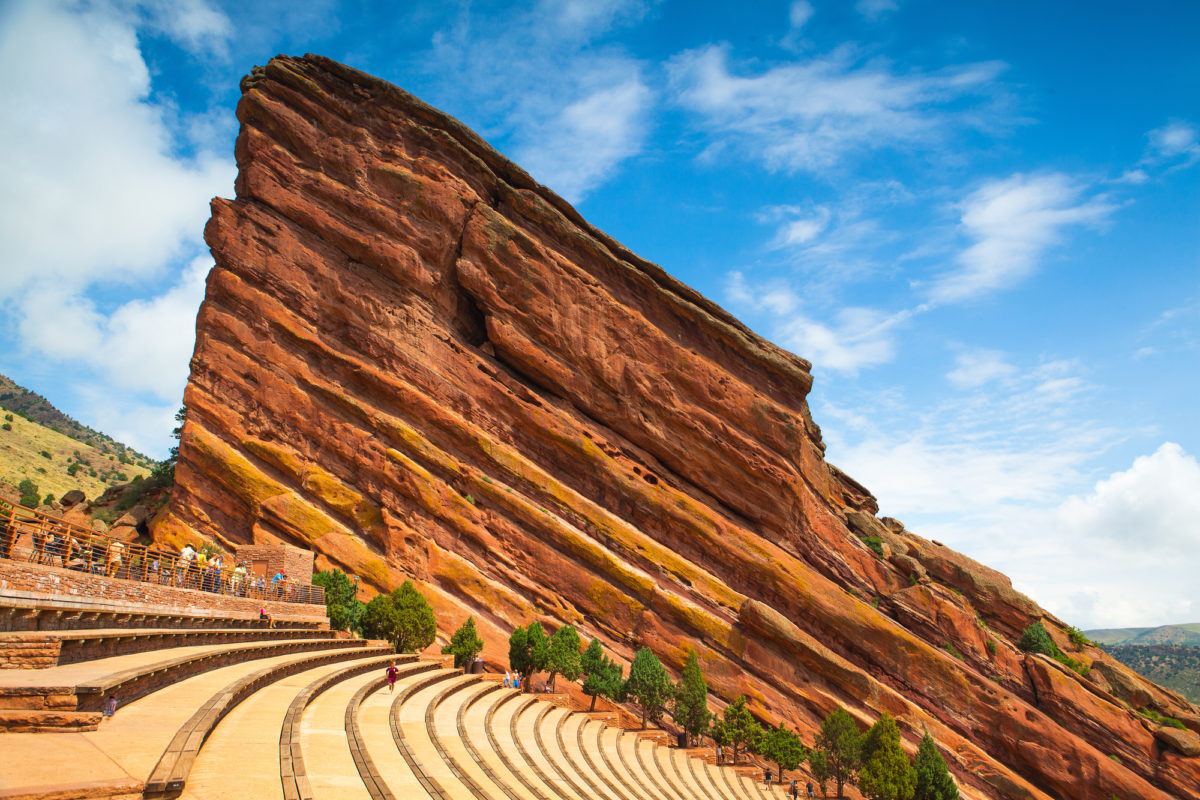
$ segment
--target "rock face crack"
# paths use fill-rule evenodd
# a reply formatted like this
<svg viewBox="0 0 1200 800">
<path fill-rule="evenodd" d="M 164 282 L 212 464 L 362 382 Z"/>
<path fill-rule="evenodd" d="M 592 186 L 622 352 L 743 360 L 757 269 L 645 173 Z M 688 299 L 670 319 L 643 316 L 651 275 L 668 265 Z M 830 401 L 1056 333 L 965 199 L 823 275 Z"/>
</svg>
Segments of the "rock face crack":
<svg viewBox="0 0 1200 800">
<path fill-rule="evenodd" d="M 1091 669 L 1087 676 L 1023 658 L 1014 641 L 1037 619 L 1067 649 L 1067 629 L 997 572 L 884 518 L 869 490 L 828 463 L 806 400 L 812 385 L 808 362 L 756 336 L 727 312 L 591 226 L 572 208 L 458 122 L 389 84 L 319 56 L 275 58 L 242 83 L 236 200 L 216 200 L 205 234 L 216 262 L 198 318 L 175 492 L 151 530 L 163 542 L 201 536 L 228 543 L 284 539 L 314 549 L 320 567 L 340 565 L 380 592 L 413 577 L 430 599 L 444 631 L 475 615 L 491 663 L 503 666 L 510 629 L 538 618 L 551 628 L 569 621 L 625 659 L 644 641 L 676 672 L 695 647 L 718 698 L 749 695 L 753 711 L 769 723 L 785 722 L 811 740 L 824 713 L 841 703 L 865 720 L 891 712 L 913 745 L 927 727 L 970 797 L 1024 800 L 1188 797 L 1200 783 L 1200 759 L 1160 749 L 1154 734 L 1132 710 L 1149 705 L 1199 731 L 1200 711 L 1092 648 L 1070 652 Z"/>
</svg>

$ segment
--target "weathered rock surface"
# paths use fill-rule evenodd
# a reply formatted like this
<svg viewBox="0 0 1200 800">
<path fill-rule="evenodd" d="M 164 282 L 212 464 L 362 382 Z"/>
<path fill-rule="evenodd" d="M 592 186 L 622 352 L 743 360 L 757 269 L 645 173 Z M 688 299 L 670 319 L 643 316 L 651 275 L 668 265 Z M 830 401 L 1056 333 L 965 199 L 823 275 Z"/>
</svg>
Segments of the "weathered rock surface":
<svg viewBox="0 0 1200 800">
<path fill-rule="evenodd" d="M 229 543 L 281 540 L 302 544 L 382 590 L 411 575 L 425 584 L 447 628 L 471 613 L 481 621 L 491 659 L 501 660 L 505 632 L 532 618 L 575 624 L 627 656 L 645 642 L 676 670 L 696 646 L 716 694 L 727 700 L 744 691 L 761 717 L 793 723 L 810 739 L 820 716 L 842 703 L 867 723 L 885 709 L 898 717 L 911 745 L 927 726 L 940 741 L 968 797 L 992 798 L 1156 798 L 1193 796 L 1200 761 L 1160 747 L 1131 706 L 1149 705 L 1170 716 L 1195 715 L 1192 709 L 1091 647 L 1077 653 L 1063 627 L 994 571 L 882 519 L 871 493 L 825 461 L 821 436 L 805 402 L 812 385 L 808 363 L 754 335 L 723 310 L 587 224 L 572 208 L 461 125 L 394 87 L 324 58 L 278 58 L 243 81 L 236 200 L 216 200 L 206 234 L 216 262 L 199 317 L 175 492 L 153 524 L 160 540 L 203 534 Z M 1013 645 L 1022 628 L 1039 617 L 1095 680 L 1022 655 Z"/>
</svg>

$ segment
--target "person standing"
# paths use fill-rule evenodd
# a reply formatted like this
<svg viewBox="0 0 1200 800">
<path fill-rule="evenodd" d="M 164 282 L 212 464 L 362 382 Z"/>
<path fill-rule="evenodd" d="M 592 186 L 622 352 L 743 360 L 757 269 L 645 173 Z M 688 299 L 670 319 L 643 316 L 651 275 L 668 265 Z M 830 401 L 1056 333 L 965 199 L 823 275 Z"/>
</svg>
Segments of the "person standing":
<svg viewBox="0 0 1200 800">
<path fill-rule="evenodd" d="M 512 678 L 510 673 L 506 670 L 503 681 L 503 688 L 512 688 Z"/>
</svg>

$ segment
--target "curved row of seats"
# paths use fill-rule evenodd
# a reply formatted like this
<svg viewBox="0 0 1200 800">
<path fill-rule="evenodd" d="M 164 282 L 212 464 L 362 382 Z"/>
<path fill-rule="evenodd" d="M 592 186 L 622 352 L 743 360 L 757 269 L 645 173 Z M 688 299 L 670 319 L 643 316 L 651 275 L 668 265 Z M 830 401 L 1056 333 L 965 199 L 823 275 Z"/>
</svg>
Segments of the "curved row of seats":
<svg viewBox="0 0 1200 800">
<path fill-rule="evenodd" d="M 124 697 L 114 716 L 90 730 L 67 733 L 0 733 L 0 800 L 40 797 L 256 798 L 286 800 L 641 800 L 764 800 L 782 795 L 727 768 L 719 768 L 647 736 L 609 725 L 605 715 L 571 711 L 541 696 L 524 695 L 483 676 L 463 674 L 443 663 L 393 655 L 382 643 L 316 638 L 192 645 L 86 660 L 45 670 L 0 670 L 0 696 L 20 678 L 28 688 L 36 677 L 60 690 L 99 686 L 103 691 L 141 685 L 146 691 Z M 395 659 L 401 674 L 393 691 L 387 687 L 383 669 Z"/>
</svg>

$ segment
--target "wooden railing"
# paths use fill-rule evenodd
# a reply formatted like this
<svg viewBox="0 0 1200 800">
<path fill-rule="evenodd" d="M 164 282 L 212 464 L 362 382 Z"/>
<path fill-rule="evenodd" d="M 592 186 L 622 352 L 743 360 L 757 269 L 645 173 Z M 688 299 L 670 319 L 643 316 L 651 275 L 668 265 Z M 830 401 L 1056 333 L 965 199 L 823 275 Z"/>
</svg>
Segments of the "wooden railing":
<svg viewBox="0 0 1200 800">
<path fill-rule="evenodd" d="M 57 566 L 90 574 L 204 591 L 229 596 L 294 603 L 324 605 L 324 588 L 251 573 L 248 565 L 218 566 L 214 558 L 201 567 L 197 556 L 187 560 L 179 553 L 159 547 L 124 542 L 27 507 L 0 500 L 0 558 Z"/>
</svg>

